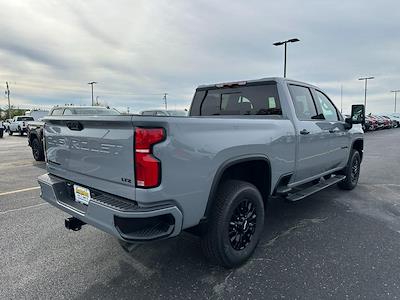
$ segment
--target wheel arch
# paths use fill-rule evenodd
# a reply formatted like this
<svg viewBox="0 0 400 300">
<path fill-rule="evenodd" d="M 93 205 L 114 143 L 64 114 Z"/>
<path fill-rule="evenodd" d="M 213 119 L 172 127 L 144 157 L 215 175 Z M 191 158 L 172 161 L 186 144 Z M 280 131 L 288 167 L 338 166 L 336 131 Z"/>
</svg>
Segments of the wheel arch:
<svg viewBox="0 0 400 300">
<path fill-rule="evenodd" d="M 255 185 L 259 189 L 265 203 L 271 192 L 271 166 L 270 161 L 266 155 L 247 155 L 228 160 L 219 167 L 215 175 L 212 183 L 204 216 L 206 218 L 208 217 L 215 200 L 215 196 L 217 192 L 220 183 L 227 179 L 237 179 L 249 182 Z M 266 176 L 256 176 L 260 173 Z M 250 172 L 245 170 L 252 170 L 256 172 Z M 238 174 L 239 171 L 245 171 L 242 173 Z"/>
<path fill-rule="evenodd" d="M 360 154 L 361 162 L 363 158 L 364 141 L 364 140 L 360 138 L 361 139 L 357 139 L 352 142 L 352 146 L 351 149 L 353 149 L 357 150 Z"/>
</svg>

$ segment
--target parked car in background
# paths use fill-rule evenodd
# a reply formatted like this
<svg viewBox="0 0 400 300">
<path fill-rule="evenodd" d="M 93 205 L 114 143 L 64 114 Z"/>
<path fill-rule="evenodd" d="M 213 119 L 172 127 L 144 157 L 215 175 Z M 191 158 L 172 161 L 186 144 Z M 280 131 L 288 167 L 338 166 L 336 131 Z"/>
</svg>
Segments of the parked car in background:
<svg viewBox="0 0 400 300">
<path fill-rule="evenodd" d="M 383 129 L 385 127 L 384 120 L 379 116 L 370 114 L 369 116 L 374 119 L 375 119 L 377 123 L 377 128 L 375 129 Z"/>
<path fill-rule="evenodd" d="M 385 129 L 389 129 L 392 128 L 392 123 L 391 119 L 385 116 L 380 115 L 379 117 L 383 119 L 384 123 L 384 127 Z"/>
<path fill-rule="evenodd" d="M 120 113 L 114 109 L 109 108 L 105 107 L 95 106 L 56 106 L 49 111 L 49 116 L 57 116 L 80 115 L 119 115 Z M 44 122 L 40 121 L 36 121 L 28 123 L 28 145 L 32 148 L 32 152 L 33 156 L 36 161 L 44 161 L 45 157 L 43 145 L 43 130 Z"/>
<path fill-rule="evenodd" d="M 384 114 L 386 115 L 381 115 L 382 117 L 387 119 L 389 120 L 391 124 L 391 128 L 395 128 L 399 127 L 399 122 L 400 121 L 396 120 L 396 118 L 388 114 Z"/>
<path fill-rule="evenodd" d="M 397 127 L 400 127 L 400 114 L 398 113 L 390 113 L 392 114 L 388 114 L 388 115 L 391 119 L 396 121 L 397 123 Z"/>
<path fill-rule="evenodd" d="M 377 119 L 371 116 L 372 115 L 367 115 L 365 121 L 365 127 L 364 131 L 373 131 L 377 129 L 378 127 L 378 123 Z"/>
<path fill-rule="evenodd" d="M 22 135 L 27 132 L 27 126 L 29 121 L 34 121 L 33 117 L 27 116 L 15 116 L 12 120 L 8 127 L 8 131 L 9 135 L 13 135 L 13 133 L 18 133 L 21 135 Z"/>
<path fill-rule="evenodd" d="M 384 115 L 383 117 L 388 119 L 391 123 L 391 128 L 397 128 L 399 124 L 397 120 L 395 120 L 395 118 L 391 116 L 387 115 Z"/>
<path fill-rule="evenodd" d="M 188 111 L 184 110 L 146 110 L 139 113 L 139 114 L 143 116 L 165 116 L 163 117 L 170 116 L 180 116 L 185 117 L 183 116 L 188 116 Z"/>
</svg>

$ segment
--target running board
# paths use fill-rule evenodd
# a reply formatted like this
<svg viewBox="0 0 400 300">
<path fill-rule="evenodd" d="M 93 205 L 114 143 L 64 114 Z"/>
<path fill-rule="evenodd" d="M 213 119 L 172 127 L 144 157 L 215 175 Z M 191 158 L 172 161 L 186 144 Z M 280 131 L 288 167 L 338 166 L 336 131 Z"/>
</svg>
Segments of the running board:
<svg viewBox="0 0 400 300">
<path fill-rule="evenodd" d="M 322 190 L 338 182 L 342 181 L 346 177 L 343 175 L 335 175 L 337 176 L 333 176 L 327 180 L 322 180 L 318 183 L 312 186 L 296 192 L 292 193 L 291 193 L 285 198 L 289 201 L 293 201 L 292 202 L 300 200 L 304 198 Z"/>
</svg>

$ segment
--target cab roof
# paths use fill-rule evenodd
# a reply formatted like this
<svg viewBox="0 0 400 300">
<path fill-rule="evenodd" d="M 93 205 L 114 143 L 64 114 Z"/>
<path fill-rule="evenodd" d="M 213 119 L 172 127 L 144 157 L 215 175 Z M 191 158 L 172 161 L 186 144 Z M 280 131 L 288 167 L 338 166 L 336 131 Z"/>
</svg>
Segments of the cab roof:
<svg viewBox="0 0 400 300">
<path fill-rule="evenodd" d="M 310 87 L 317 88 L 317 87 L 311 84 L 287 78 L 279 77 L 266 77 L 264 78 L 247 80 L 243 80 L 228 82 L 217 83 L 211 84 L 201 85 L 196 89 L 207 89 L 211 88 L 229 86 L 244 86 L 249 84 L 264 83 L 269 83 L 273 82 L 280 83 L 291 83 L 303 85 Z"/>
</svg>

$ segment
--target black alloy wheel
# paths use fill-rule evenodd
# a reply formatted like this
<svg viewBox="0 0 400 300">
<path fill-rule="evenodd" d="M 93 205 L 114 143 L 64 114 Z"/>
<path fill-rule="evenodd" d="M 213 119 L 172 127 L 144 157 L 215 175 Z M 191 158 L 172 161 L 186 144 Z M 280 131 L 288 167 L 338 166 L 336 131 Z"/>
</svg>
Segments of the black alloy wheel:
<svg viewBox="0 0 400 300">
<path fill-rule="evenodd" d="M 235 209 L 230 221 L 229 226 L 229 239 L 232 247 L 236 250 L 243 250 L 251 241 L 253 235 L 254 235 L 256 228 L 257 217 L 255 204 L 251 201 L 245 198 Z"/>
</svg>

